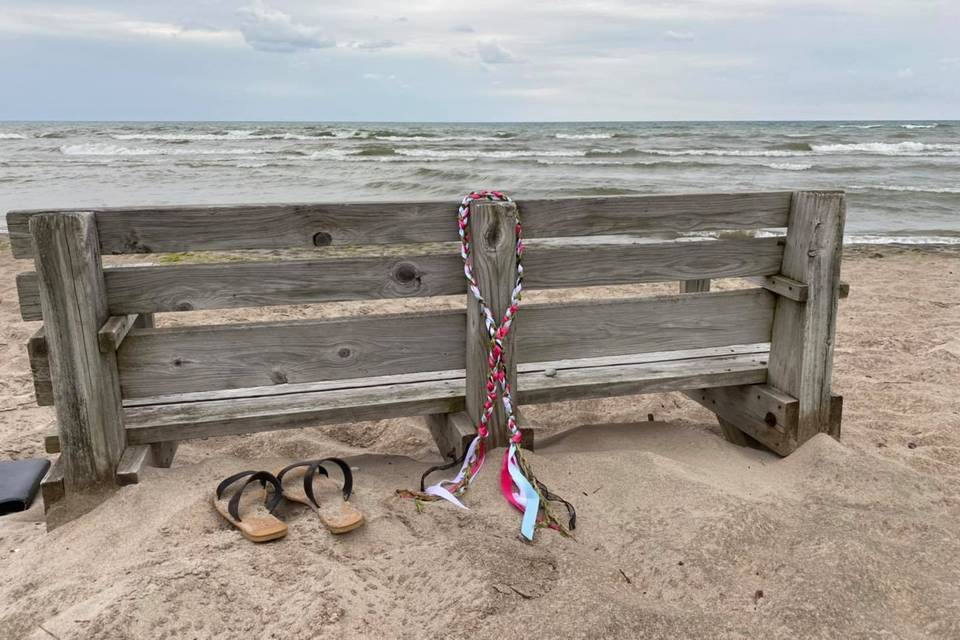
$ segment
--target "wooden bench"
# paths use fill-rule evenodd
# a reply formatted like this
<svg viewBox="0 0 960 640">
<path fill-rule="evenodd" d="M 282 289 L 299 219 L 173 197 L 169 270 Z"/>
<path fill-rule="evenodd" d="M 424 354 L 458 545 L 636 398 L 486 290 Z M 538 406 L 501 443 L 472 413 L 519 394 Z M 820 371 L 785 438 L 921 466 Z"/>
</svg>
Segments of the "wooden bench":
<svg viewBox="0 0 960 640">
<path fill-rule="evenodd" d="M 444 455 L 458 455 L 471 433 L 483 399 L 485 340 L 476 307 L 326 319 L 154 328 L 153 314 L 196 310 L 466 294 L 461 259 L 454 245 L 416 246 L 456 240 L 456 202 L 381 203 L 118 208 L 83 211 L 20 211 L 7 214 L 12 250 L 17 258 L 34 258 L 36 270 L 17 276 L 22 317 L 44 323 L 28 345 L 38 404 L 56 406 L 57 431 L 47 436 L 47 447 L 61 454 L 43 486 L 48 505 L 65 495 L 135 481 L 143 463 L 169 467 L 179 440 L 341 422 L 424 415 Z M 819 431 L 839 436 L 840 401 L 830 390 L 845 205 L 842 192 L 771 192 L 521 201 L 518 205 L 526 238 L 525 285 L 528 290 L 681 281 L 681 293 L 522 305 L 508 363 L 522 404 L 680 390 L 718 415 L 726 438 L 743 445 L 753 440 L 785 456 Z M 480 285 L 497 313 L 505 307 L 515 270 L 515 206 L 501 203 L 476 203 L 471 221 Z M 100 254 L 302 249 L 373 244 L 403 245 L 398 255 L 309 259 L 106 267 Z M 710 279 L 745 278 L 748 287 L 710 292 Z M 495 421 L 491 437 L 495 447 L 507 441 L 502 421 Z M 787 231 L 754 235 L 756 229 Z M 624 243 L 622 235 L 646 238 Z"/>
</svg>

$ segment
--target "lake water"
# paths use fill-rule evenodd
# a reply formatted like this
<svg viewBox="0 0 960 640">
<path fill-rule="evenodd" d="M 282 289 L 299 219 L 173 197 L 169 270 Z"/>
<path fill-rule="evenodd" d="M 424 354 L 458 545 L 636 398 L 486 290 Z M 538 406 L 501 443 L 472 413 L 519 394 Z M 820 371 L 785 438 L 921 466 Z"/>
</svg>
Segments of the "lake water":
<svg viewBox="0 0 960 640">
<path fill-rule="evenodd" d="M 501 188 L 515 198 L 814 188 L 849 191 L 847 239 L 854 242 L 960 243 L 960 121 L 852 122 L 729 122 L 420 124 L 386 123 L 118 123 L 0 123 L 0 210 L 120 205 L 421 199 L 456 199 L 472 189 Z"/>
</svg>

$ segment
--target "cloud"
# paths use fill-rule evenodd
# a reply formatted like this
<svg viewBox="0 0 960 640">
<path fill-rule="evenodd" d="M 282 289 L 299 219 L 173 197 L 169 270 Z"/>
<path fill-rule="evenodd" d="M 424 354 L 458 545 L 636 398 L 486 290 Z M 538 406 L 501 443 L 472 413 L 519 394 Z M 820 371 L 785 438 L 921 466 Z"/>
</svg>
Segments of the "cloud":
<svg viewBox="0 0 960 640">
<path fill-rule="evenodd" d="M 238 10 L 241 20 L 240 30 L 246 42 L 253 48 L 264 52 L 288 53 L 305 50 L 334 47 L 336 42 L 324 37 L 319 29 L 295 22 L 288 14 L 266 7 L 261 1 Z"/>
<path fill-rule="evenodd" d="M 386 40 L 363 40 L 347 42 L 344 46 L 346 47 L 355 49 L 376 50 L 396 47 L 400 44 L 394 41 L 384 39 Z"/>
<path fill-rule="evenodd" d="M 495 41 L 485 41 L 477 44 L 477 50 L 481 60 L 485 63 L 490 64 L 508 64 L 517 62 L 514 55 Z"/>
<path fill-rule="evenodd" d="M 908 67 L 908 68 L 899 69 L 896 73 L 896 77 L 900 79 L 909 79 L 915 76 L 913 69 Z"/>
<path fill-rule="evenodd" d="M 682 31 L 668 30 L 664 32 L 664 37 L 671 40 L 678 41 L 692 41 L 695 37 L 693 33 L 688 31 Z"/>
<path fill-rule="evenodd" d="M 476 31 L 471 25 L 461 24 L 450 27 L 449 31 L 455 33 L 473 33 Z"/>
</svg>

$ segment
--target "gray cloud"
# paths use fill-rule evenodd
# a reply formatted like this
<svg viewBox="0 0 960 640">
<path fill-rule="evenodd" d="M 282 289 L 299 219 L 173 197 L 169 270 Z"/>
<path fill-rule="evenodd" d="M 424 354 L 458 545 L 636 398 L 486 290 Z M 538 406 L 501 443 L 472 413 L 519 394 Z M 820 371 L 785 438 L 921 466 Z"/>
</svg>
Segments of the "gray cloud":
<svg viewBox="0 0 960 640">
<path fill-rule="evenodd" d="M 678 41 L 691 41 L 695 38 L 693 32 L 685 31 L 668 30 L 664 32 L 664 37 L 671 40 Z"/>
<path fill-rule="evenodd" d="M 250 46 L 257 50 L 278 53 L 288 53 L 305 50 L 333 47 L 336 42 L 323 36 L 319 29 L 296 22 L 288 15 L 278 10 L 272 9 L 259 2 L 238 10 L 241 20 L 240 30 L 243 37 Z"/>
<path fill-rule="evenodd" d="M 495 41 L 485 41 L 477 44 L 477 50 L 481 60 L 485 63 L 490 64 L 507 64 L 517 62 L 514 55 Z"/>
</svg>

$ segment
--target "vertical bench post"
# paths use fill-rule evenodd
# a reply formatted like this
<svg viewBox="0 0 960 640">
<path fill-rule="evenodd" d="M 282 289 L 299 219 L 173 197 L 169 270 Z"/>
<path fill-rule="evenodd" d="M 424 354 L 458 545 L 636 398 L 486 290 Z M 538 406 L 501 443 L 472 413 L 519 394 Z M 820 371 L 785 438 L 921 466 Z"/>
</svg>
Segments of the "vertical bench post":
<svg viewBox="0 0 960 640">
<path fill-rule="evenodd" d="M 125 446 L 118 372 L 115 352 L 101 353 L 98 341 L 98 331 L 109 317 L 95 217 L 92 212 L 38 214 L 31 218 L 29 225 L 35 248 L 35 262 L 40 284 L 41 300 L 53 380 L 53 394 L 59 432 L 64 488 L 68 497 L 71 492 L 92 493 L 115 485 L 115 470 Z"/>
<path fill-rule="evenodd" d="M 477 201 L 472 204 L 470 220 L 473 266 L 480 290 L 498 322 L 509 306 L 517 272 L 516 249 L 516 237 L 517 208 L 511 203 Z M 467 414 L 476 426 L 483 410 L 486 393 L 488 336 L 483 317 L 473 296 L 468 292 L 467 310 L 466 379 L 465 402 Z M 491 448 L 507 446 L 509 438 L 502 406 L 498 401 L 490 425 L 489 444 Z M 515 390 L 517 377 L 515 346 L 517 322 L 522 320 L 522 309 L 504 343 L 505 362 L 511 387 Z"/>
<path fill-rule="evenodd" d="M 793 196 L 781 271 L 782 275 L 806 284 L 808 288 L 808 298 L 801 303 L 784 296 L 778 296 L 773 325 L 769 366 L 768 384 L 798 399 L 798 419 L 791 449 L 797 447 L 821 431 L 839 438 L 839 421 L 831 419 L 831 383 L 836 321 L 840 284 L 840 266 L 845 215 L 845 203 L 843 192 L 796 192 Z"/>
</svg>

